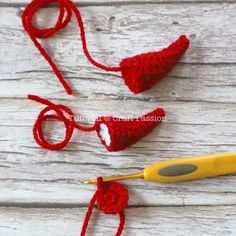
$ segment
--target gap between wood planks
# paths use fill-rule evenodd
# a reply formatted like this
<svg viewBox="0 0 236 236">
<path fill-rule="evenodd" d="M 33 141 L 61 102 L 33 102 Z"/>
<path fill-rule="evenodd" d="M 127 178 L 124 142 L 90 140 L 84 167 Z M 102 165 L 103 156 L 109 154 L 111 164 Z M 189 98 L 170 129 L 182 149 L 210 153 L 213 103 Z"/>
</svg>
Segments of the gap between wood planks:
<svg viewBox="0 0 236 236">
<path fill-rule="evenodd" d="M 1 203 L 0 205 L 0 209 L 3 208 L 14 208 L 33 209 L 68 209 L 87 208 L 89 204 L 81 204 L 71 203 L 67 204 L 63 203 L 20 203 L 14 202 L 16 203 Z M 191 205 L 192 204 L 184 205 L 172 205 L 174 204 L 158 205 L 151 204 L 149 205 L 142 204 L 140 205 L 130 205 L 126 208 L 132 209 L 143 208 L 176 208 L 203 207 L 224 207 L 231 206 L 235 208 L 236 204 L 227 204 L 219 205 L 215 204 L 211 205 L 207 204 Z"/>
</svg>

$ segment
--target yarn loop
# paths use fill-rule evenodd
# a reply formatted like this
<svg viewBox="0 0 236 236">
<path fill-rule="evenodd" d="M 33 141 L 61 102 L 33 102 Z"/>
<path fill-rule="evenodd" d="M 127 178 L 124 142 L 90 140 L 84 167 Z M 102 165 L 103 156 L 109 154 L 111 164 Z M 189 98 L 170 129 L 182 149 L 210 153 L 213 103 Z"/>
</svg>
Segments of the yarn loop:
<svg viewBox="0 0 236 236">
<path fill-rule="evenodd" d="M 36 101 L 47 106 L 40 112 L 36 121 L 33 128 L 33 135 L 36 142 L 42 147 L 49 150 L 59 150 L 65 147 L 68 143 L 71 138 L 72 135 L 75 128 L 79 130 L 88 132 L 91 131 L 95 130 L 95 126 L 90 127 L 86 127 L 79 124 L 75 122 L 75 116 L 72 110 L 66 106 L 62 105 L 61 104 L 57 105 L 47 100 L 34 95 L 28 95 L 28 98 L 32 100 Z M 45 138 L 43 133 L 43 129 L 42 124 L 47 120 L 55 120 L 63 122 L 66 129 L 65 136 L 63 140 L 57 143 L 49 143 Z M 55 114 L 47 114 L 51 111 L 55 111 Z"/>
<path fill-rule="evenodd" d="M 80 13 L 78 9 L 74 3 L 69 0 L 32 0 L 26 7 L 22 15 L 22 21 L 24 28 L 28 33 L 31 39 L 41 54 L 47 61 L 57 77 L 65 89 L 68 94 L 72 94 L 73 92 L 70 86 L 66 81 L 59 70 L 57 66 L 37 39 L 43 39 L 48 38 L 62 29 L 67 26 L 71 19 L 73 12 L 76 17 L 77 22 L 80 29 L 80 33 L 82 44 L 83 51 L 89 61 L 95 66 L 101 69 L 108 71 L 120 71 L 120 67 L 112 67 L 104 65 L 94 60 L 89 51 L 87 45 L 85 32 L 82 18 Z M 43 29 L 39 29 L 33 25 L 33 18 L 36 12 L 41 8 L 50 3 L 57 3 L 59 8 L 59 13 L 57 21 L 54 27 Z"/>
</svg>

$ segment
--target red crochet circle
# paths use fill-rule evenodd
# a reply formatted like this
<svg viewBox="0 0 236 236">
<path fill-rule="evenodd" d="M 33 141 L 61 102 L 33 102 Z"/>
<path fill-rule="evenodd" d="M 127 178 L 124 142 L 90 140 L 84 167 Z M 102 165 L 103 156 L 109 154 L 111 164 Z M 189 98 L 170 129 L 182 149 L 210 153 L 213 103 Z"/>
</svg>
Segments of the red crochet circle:
<svg viewBox="0 0 236 236">
<path fill-rule="evenodd" d="M 103 182 L 103 186 L 97 190 L 97 202 L 99 210 L 105 213 L 106 214 L 116 214 L 121 212 L 127 207 L 128 203 L 129 196 L 128 195 L 128 190 L 121 184 L 117 182 L 111 182 L 113 183 L 104 184 Z"/>
</svg>

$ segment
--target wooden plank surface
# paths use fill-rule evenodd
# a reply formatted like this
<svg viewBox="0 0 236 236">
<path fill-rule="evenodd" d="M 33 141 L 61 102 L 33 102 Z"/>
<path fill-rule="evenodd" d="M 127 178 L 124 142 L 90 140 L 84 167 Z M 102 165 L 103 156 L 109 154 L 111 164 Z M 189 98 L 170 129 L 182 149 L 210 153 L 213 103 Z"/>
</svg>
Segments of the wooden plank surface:
<svg viewBox="0 0 236 236">
<path fill-rule="evenodd" d="M 67 28 L 43 43 L 56 60 L 68 81 L 72 84 L 76 92 L 74 97 L 66 95 L 49 68 L 32 44 L 22 28 L 20 17 L 24 1 L 0 1 L 5 4 L 0 5 L 0 123 L 0 236 L 31 235 L 37 236 L 72 235 L 78 234 L 88 202 L 94 191 L 94 186 L 85 186 L 82 181 L 99 175 L 124 174 L 141 170 L 145 165 L 170 158 L 220 152 L 235 152 L 236 118 L 236 81 L 235 77 L 236 53 L 236 5 L 231 3 L 196 3 L 188 4 L 175 1 L 159 4 L 119 4 L 115 1 L 82 1 L 78 2 L 93 6 L 84 6 L 80 9 L 84 19 L 90 49 L 95 58 L 110 65 L 117 65 L 122 58 L 144 52 L 159 49 L 166 46 L 181 34 L 187 34 L 191 40 L 191 47 L 181 61 L 171 73 L 149 92 L 134 96 L 127 88 L 118 74 L 104 72 L 91 66 L 84 57 L 82 53 L 77 27 L 74 20 Z M 127 212 L 128 220 L 125 235 L 154 235 L 158 232 L 163 235 L 235 235 L 236 176 L 229 176 L 193 182 L 176 184 L 154 184 L 141 181 L 126 181 L 130 193 L 130 208 Z M 45 151 L 38 147 L 33 140 L 31 131 L 33 123 L 42 106 L 26 100 L 27 93 L 36 94 L 70 106 L 76 113 L 89 119 L 90 125 L 98 115 L 136 116 L 160 106 L 166 108 L 167 120 L 150 135 L 127 150 L 116 153 L 108 153 L 102 146 L 95 133 L 84 133 L 75 131 L 72 141 L 65 150 L 58 152 Z M 117 223 L 117 218 L 99 218 L 95 231 L 97 235 L 102 235 L 106 232 L 111 235 Z M 56 19 L 57 9 L 53 8 L 42 10 L 37 19 L 41 27 Z M 63 136 L 64 128 L 56 124 L 49 124 L 48 136 L 58 140 Z"/>
<path fill-rule="evenodd" d="M 223 207 L 206 207 L 199 206 L 197 207 L 167 207 L 145 208 L 142 207 L 126 209 L 127 221 L 123 236 L 136 235 L 134 236 L 153 235 L 173 236 L 180 235 L 184 236 L 191 235 L 216 236 L 228 235 L 233 236 L 236 230 L 236 209 L 227 206 Z M 50 236 L 54 235 L 59 236 L 70 236 L 79 235 L 82 219 L 87 208 L 67 209 L 34 209 L 2 208 L 0 211 L 0 235 L 11 236 L 14 231 L 14 236 L 26 236 L 30 235 L 39 236 Z M 90 224 L 88 230 L 88 235 L 94 235 L 103 236 L 105 231 L 109 236 L 114 234 L 118 221 L 117 216 L 106 216 L 98 213 L 97 210 L 94 210 L 92 217 L 94 223 L 96 218 L 96 225 Z"/>
</svg>

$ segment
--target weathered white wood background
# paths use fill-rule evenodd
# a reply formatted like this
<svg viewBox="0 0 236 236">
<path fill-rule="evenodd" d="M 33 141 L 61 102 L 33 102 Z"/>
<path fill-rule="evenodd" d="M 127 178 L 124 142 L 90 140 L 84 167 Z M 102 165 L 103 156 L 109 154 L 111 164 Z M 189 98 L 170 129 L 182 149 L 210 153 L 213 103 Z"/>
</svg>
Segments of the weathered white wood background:
<svg viewBox="0 0 236 236">
<path fill-rule="evenodd" d="M 91 66 L 83 56 L 77 27 L 74 20 L 67 28 L 48 40 L 44 40 L 45 47 L 49 50 L 76 91 L 76 96 L 67 96 L 46 63 L 39 54 L 23 30 L 20 18 L 26 0 L 0 0 L 0 174 L 0 236 L 74 236 L 79 234 L 88 203 L 96 187 L 84 185 L 83 180 L 101 175 L 124 174 L 141 170 L 143 166 L 159 161 L 177 157 L 211 153 L 236 151 L 236 1 L 159 0 L 108 0 L 77 0 L 84 19 L 90 49 L 95 58 L 110 65 L 117 65 L 123 57 L 162 48 L 174 40 L 181 34 L 187 34 L 191 40 L 190 48 L 182 60 L 171 73 L 150 91 L 139 95 L 133 95 L 123 83 L 122 79 L 116 74 L 103 72 Z M 236 235 L 236 176 L 223 177 L 178 184 L 154 184 L 141 181 L 126 181 L 130 192 L 130 207 L 126 210 L 127 220 L 123 236 L 140 236 L 147 235 L 178 236 L 182 235 L 209 236 Z M 122 116 L 142 114 L 160 105 L 166 109 L 168 120 L 142 141 L 120 153 L 108 153 L 100 143 L 95 133 L 86 133 L 76 132 L 71 143 L 65 150 L 58 152 L 45 151 L 38 147 L 32 138 L 31 129 L 36 117 L 42 106 L 26 99 L 28 93 L 36 94 L 68 105 L 82 116 L 114 115 Z M 113 235 L 118 223 L 118 218 L 99 215 L 95 209 L 87 235 Z M 41 11 L 37 18 L 40 26 L 47 26 L 57 17 L 57 7 L 51 7 Z M 63 135 L 64 128 L 59 125 L 48 134 L 55 139 L 60 139 Z"/>
</svg>

